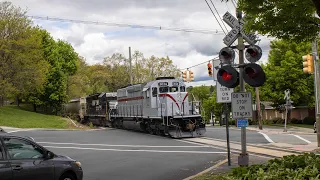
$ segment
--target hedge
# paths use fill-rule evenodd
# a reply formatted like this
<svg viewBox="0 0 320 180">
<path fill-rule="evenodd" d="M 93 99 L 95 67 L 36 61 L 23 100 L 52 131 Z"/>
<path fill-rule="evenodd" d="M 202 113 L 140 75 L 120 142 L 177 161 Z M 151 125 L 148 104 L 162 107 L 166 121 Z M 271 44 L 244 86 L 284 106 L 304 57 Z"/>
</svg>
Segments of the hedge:
<svg viewBox="0 0 320 180">
<path fill-rule="evenodd" d="M 263 164 L 253 165 L 246 167 L 239 167 L 232 169 L 232 172 L 228 174 L 221 178 L 227 180 L 258 180 L 256 179 L 265 180 L 285 180 L 294 179 L 298 180 L 303 179 L 313 180 L 320 179 L 320 155 L 312 153 L 306 153 L 299 155 L 291 155 L 280 158 L 270 160 Z"/>
</svg>

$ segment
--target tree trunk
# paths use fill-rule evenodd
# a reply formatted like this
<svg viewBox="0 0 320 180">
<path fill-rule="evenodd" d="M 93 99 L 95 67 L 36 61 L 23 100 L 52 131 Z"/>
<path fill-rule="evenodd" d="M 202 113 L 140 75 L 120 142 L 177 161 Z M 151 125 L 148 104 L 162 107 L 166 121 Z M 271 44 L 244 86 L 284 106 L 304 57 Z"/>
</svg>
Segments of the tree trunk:
<svg viewBox="0 0 320 180">
<path fill-rule="evenodd" d="M 16 103 L 19 108 L 20 105 L 19 100 L 19 96 L 17 94 L 16 99 Z"/>
<path fill-rule="evenodd" d="M 320 17 L 320 1 L 318 0 L 312 0 L 316 8 L 318 16 Z"/>
<path fill-rule="evenodd" d="M 33 104 L 33 108 L 34 112 L 37 112 L 36 105 L 37 104 Z"/>
</svg>

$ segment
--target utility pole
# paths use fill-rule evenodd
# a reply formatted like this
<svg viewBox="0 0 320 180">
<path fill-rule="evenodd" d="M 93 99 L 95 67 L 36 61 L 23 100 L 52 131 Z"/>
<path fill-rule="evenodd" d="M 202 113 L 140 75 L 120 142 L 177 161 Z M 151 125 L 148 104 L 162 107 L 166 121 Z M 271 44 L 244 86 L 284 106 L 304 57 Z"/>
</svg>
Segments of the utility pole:
<svg viewBox="0 0 320 180">
<path fill-rule="evenodd" d="M 261 130 L 262 130 L 261 114 L 260 100 L 259 93 L 259 88 L 257 87 L 255 87 L 256 97 L 256 106 L 257 118 L 260 131 Z"/>
<path fill-rule="evenodd" d="M 130 84 L 133 84 L 132 79 L 132 65 L 131 52 L 131 47 L 129 47 L 129 61 L 130 75 Z"/>
<path fill-rule="evenodd" d="M 317 144 L 319 148 L 320 146 L 320 118 L 319 105 L 319 101 L 320 93 L 319 95 L 320 84 L 319 79 L 320 81 L 320 74 L 319 76 L 320 71 L 319 70 L 318 45 L 318 40 L 319 39 L 315 38 L 312 43 L 312 54 L 314 65 L 314 86 L 315 92 L 315 113 L 317 128 Z"/>
</svg>

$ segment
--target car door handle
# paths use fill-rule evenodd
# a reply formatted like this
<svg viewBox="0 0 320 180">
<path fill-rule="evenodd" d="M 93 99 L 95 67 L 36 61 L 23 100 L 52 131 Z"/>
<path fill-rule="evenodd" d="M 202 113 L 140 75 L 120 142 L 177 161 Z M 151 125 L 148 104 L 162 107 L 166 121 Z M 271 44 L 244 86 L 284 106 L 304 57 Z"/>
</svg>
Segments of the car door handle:
<svg viewBox="0 0 320 180">
<path fill-rule="evenodd" d="M 12 170 L 18 170 L 18 171 L 22 169 L 24 169 L 20 166 L 16 166 L 12 168 L 14 169 Z"/>
</svg>

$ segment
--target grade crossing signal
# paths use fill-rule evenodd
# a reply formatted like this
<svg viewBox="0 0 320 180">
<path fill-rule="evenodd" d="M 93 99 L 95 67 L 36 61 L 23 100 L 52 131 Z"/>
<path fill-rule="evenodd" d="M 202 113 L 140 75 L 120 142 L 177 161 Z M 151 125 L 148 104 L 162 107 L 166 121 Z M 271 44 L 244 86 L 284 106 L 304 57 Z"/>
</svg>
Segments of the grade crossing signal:
<svg viewBox="0 0 320 180">
<path fill-rule="evenodd" d="M 266 79 L 266 76 L 263 70 L 260 65 L 254 63 L 250 63 L 250 64 L 245 65 L 243 72 L 243 78 L 246 83 L 253 87 L 259 87 L 263 85 Z"/>
<path fill-rule="evenodd" d="M 230 47 L 225 47 L 221 49 L 219 53 L 219 57 L 220 61 L 224 64 L 230 64 L 234 61 L 235 55 L 235 51 Z"/>
<path fill-rule="evenodd" d="M 245 56 L 248 61 L 253 63 L 259 61 L 262 56 L 262 50 L 259 46 L 255 45 L 251 45 L 246 49 Z"/>
<path fill-rule="evenodd" d="M 309 55 L 302 56 L 303 62 L 303 72 L 306 73 L 313 73 L 314 71 L 314 67 L 313 56 L 308 54 Z"/>
<path fill-rule="evenodd" d="M 213 72 L 212 68 L 212 64 L 210 63 L 208 63 L 207 67 L 208 65 L 208 75 L 211 76 L 212 76 L 212 70 Z"/>
<path fill-rule="evenodd" d="M 222 66 L 217 73 L 217 78 L 219 83 L 223 86 L 230 88 L 234 88 L 239 85 L 239 73 L 230 65 L 225 65 L 227 66 Z"/>
</svg>

